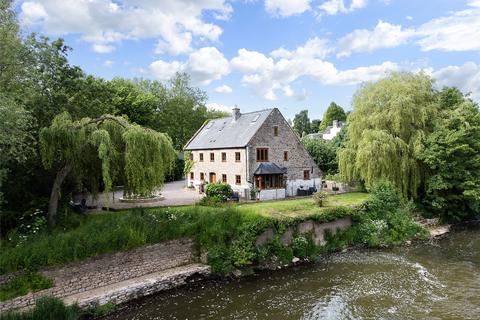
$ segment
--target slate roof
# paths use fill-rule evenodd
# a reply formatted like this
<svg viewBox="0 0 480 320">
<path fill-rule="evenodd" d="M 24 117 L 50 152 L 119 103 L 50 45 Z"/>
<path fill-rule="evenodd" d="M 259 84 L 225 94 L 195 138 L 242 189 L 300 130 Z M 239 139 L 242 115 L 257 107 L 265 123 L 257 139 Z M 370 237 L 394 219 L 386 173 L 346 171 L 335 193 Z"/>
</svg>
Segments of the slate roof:
<svg viewBox="0 0 480 320">
<path fill-rule="evenodd" d="M 277 164 L 273 163 L 261 163 L 257 168 L 254 173 L 254 175 L 276 174 L 283 174 L 287 173 L 287 168 L 278 166 Z"/>
<path fill-rule="evenodd" d="M 227 148 L 245 147 L 273 110 L 274 109 L 267 109 L 258 111 L 240 114 L 240 116 L 235 122 L 233 116 L 224 118 L 215 119 L 211 120 L 202 126 L 186 145 L 184 149 L 189 150 L 216 149 Z"/>
</svg>

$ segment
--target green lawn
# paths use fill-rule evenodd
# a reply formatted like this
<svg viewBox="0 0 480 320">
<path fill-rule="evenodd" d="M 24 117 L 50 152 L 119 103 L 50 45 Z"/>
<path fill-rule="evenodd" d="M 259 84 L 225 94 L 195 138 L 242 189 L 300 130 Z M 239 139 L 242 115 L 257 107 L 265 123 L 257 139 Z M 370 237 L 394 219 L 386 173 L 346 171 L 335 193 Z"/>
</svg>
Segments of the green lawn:
<svg viewBox="0 0 480 320">
<path fill-rule="evenodd" d="M 321 208 L 317 207 L 311 197 L 289 200 L 266 201 L 239 205 L 240 210 L 251 211 L 264 215 L 276 217 L 295 217 L 308 215 L 318 213 L 326 208 L 351 206 L 358 205 L 367 199 L 368 195 L 367 193 L 359 192 L 354 192 L 350 193 L 346 193 L 337 195 L 331 195 L 328 199 L 324 207 Z"/>
</svg>

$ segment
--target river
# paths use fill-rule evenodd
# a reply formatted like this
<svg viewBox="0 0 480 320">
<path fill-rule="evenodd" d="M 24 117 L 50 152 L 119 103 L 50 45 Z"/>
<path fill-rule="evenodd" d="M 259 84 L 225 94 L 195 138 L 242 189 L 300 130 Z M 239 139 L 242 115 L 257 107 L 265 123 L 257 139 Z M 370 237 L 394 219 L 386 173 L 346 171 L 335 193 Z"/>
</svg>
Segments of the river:
<svg viewBox="0 0 480 320">
<path fill-rule="evenodd" d="M 245 279 L 226 282 L 209 282 L 179 289 L 138 300 L 111 314 L 107 319 L 323 319 L 480 319 L 480 229 L 455 231 L 443 238 L 432 242 L 381 250 L 363 250 L 334 254 L 321 258 L 317 263 L 253 276 Z"/>
</svg>

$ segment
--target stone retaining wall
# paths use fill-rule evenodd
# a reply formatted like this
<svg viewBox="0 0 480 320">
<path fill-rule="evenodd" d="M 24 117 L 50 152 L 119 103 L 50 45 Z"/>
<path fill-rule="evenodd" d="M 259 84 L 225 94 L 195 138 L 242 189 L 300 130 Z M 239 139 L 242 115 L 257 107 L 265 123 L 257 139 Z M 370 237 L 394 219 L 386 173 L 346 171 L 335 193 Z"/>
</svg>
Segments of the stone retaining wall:
<svg viewBox="0 0 480 320">
<path fill-rule="evenodd" d="M 294 227 L 287 228 L 281 238 L 282 244 L 285 245 L 290 245 L 293 239 L 294 233 L 303 234 L 312 233 L 315 245 L 326 245 L 325 234 L 327 230 L 333 235 L 340 229 L 341 230 L 348 228 L 352 225 L 352 221 L 349 216 L 326 223 L 321 223 L 311 220 L 307 220 L 300 223 Z M 273 229 L 269 228 L 257 237 L 256 244 L 257 247 L 263 246 L 269 241 L 274 239 L 276 234 Z"/>
<path fill-rule="evenodd" d="M 27 307 L 34 304 L 36 299 L 45 296 L 52 296 L 61 298 L 116 283 L 133 278 L 187 264 L 197 260 L 193 253 L 193 244 L 191 240 L 181 239 L 139 248 L 128 251 L 111 254 L 106 254 L 78 263 L 71 263 L 61 267 L 44 269 L 39 272 L 43 275 L 54 280 L 54 287 L 34 293 L 29 294 L 6 301 L 0 302 L 0 312 L 12 309 Z"/>
</svg>

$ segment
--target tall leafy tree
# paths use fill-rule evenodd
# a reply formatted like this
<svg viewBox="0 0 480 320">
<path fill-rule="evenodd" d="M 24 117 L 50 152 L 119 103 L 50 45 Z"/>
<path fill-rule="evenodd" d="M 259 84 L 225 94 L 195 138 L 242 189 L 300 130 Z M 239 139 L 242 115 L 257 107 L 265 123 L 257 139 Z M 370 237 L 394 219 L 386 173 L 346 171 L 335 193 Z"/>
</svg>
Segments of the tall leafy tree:
<svg viewBox="0 0 480 320">
<path fill-rule="evenodd" d="M 293 127 L 294 131 L 300 136 L 304 136 L 302 135 L 307 134 L 310 132 L 310 120 L 308 116 L 308 110 L 303 110 L 296 114 L 293 121 Z"/>
<path fill-rule="evenodd" d="M 55 117 L 51 126 L 42 129 L 40 135 L 42 160 L 46 168 L 56 168 L 57 172 L 51 191 L 48 213 L 48 220 L 50 227 L 55 225 L 58 203 L 62 184 L 69 174 L 73 174 L 77 179 L 89 184 L 90 190 L 98 190 L 98 181 L 102 178 L 105 188 L 105 194 L 110 190 L 112 185 L 120 176 L 124 178 L 126 196 L 149 196 L 164 183 L 165 177 L 171 168 L 176 157 L 170 138 L 164 134 L 130 123 L 124 118 L 105 115 L 95 119 L 85 118 L 74 122 L 68 113 L 63 113 Z"/>
<path fill-rule="evenodd" d="M 440 117 L 436 124 L 433 132 L 426 140 L 425 147 L 419 155 L 420 159 L 424 161 L 428 167 L 429 173 L 427 177 L 424 201 L 431 212 L 436 213 L 449 220 L 460 220 L 480 214 L 480 112 L 478 106 L 458 95 L 458 89 L 446 88 L 440 94 L 440 102 L 444 108 Z"/>
<path fill-rule="evenodd" d="M 336 174 L 338 171 L 338 163 L 336 157 L 336 148 L 330 143 L 326 141 L 318 139 L 313 139 L 303 138 L 302 142 L 304 146 L 307 151 L 324 174 Z"/>
<path fill-rule="evenodd" d="M 423 175 L 424 169 L 418 157 L 423 148 L 423 141 L 428 134 L 432 132 L 434 120 L 439 116 L 431 78 L 424 74 L 402 73 L 393 73 L 387 77 L 374 83 L 367 83 L 356 93 L 353 99 L 353 110 L 349 117 L 348 140 L 345 148 L 339 151 L 339 165 L 340 173 L 348 180 L 360 179 L 364 180 L 367 187 L 380 180 L 387 180 L 395 185 L 404 197 L 417 197 L 417 191 L 423 181 Z"/>
<path fill-rule="evenodd" d="M 32 128 L 35 122 L 32 116 L 20 105 L 12 99 L 0 93 L 0 169 L 0 206 L 3 202 L 3 184 L 10 170 L 8 165 L 17 164 L 22 164 L 35 153 L 35 139 Z"/>
<path fill-rule="evenodd" d="M 320 132 L 324 132 L 327 127 L 331 125 L 332 125 L 333 120 L 345 121 L 346 119 L 346 115 L 344 109 L 340 106 L 334 102 L 331 102 L 329 106 L 324 114 L 318 130 Z"/>
<path fill-rule="evenodd" d="M 207 109 L 205 105 L 207 97 L 205 92 L 191 85 L 189 75 L 182 73 L 177 73 L 171 80 L 169 84 L 166 102 L 161 108 L 159 112 L 158 121 L 155 127 L 159 131 L 167 133 L 172 138 L 174 146 L 176 150 L 182 150 L 186 143 L 201 126 L 207 118 Z"/>
<path fill-rule="evenodd" d="M 0 91 L 2 94 L 18 92 L 21 88 L 19 80 L 23 78 L 26 72 L 24 59 L 26 52 L 25 48 L 19 35 L 19 26 L 16 18 L 15 13 L 12 9 L 12 0 L 0 0 Z"/>
<path fill-rule="evenodd" d="M 313 119 L 311 122 L 310 129 L 310 133 L 315 133 L 319 132 L 319 128 L 321 123 L 321 120 L 317 119 Z"/>
</svg>

